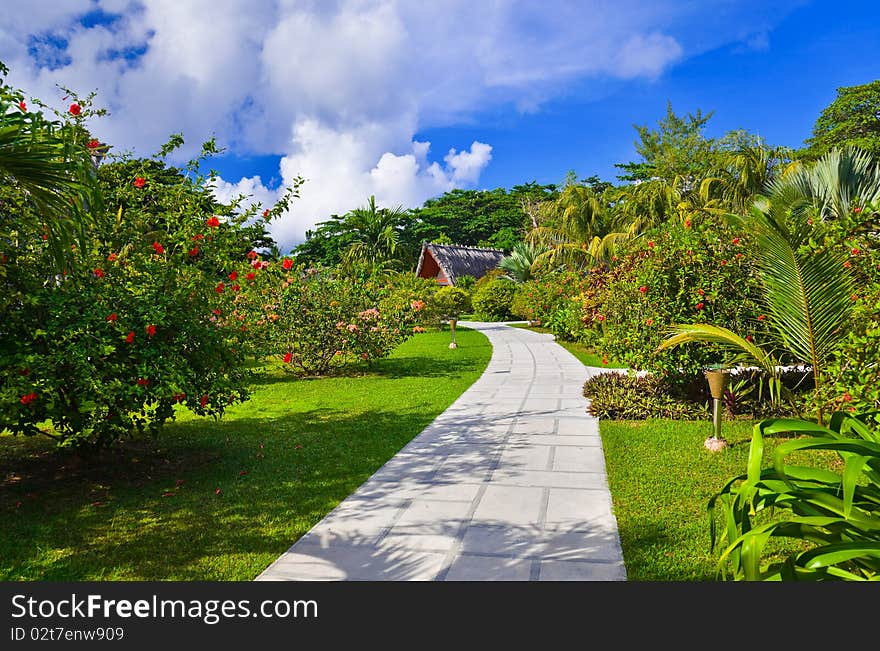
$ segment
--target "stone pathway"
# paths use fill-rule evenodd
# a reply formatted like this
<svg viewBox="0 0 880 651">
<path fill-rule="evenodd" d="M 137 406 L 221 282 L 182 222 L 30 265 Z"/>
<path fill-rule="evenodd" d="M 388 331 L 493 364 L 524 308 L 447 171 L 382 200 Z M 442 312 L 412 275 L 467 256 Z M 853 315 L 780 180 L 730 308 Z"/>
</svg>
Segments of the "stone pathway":
<svg viewBox="0 0 880 651">
<path fill-rule="evenodd" d="M 590 375 L 602 370 L 585 368 L 576 358 L 546 335 L 494 323 L 461 323 L 484 333 L 494 346 L 491 360 L 483 375 L 421 433 L 256 578 L 262 580 L 626 580 L 626 575 L 608 486 L 597 419 L 588 416 L 581 386 Z"/>
</svg>

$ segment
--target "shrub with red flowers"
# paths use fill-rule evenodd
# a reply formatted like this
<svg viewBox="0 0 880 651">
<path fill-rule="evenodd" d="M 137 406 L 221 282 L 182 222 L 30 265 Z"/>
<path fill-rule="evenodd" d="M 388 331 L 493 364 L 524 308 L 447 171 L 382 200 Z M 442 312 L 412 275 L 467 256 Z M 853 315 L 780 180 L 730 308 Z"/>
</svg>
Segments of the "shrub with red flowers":
<svg viewBox="0 0 880 651">
<path fill-rule="evenodd" d="M 596 315 L 601 314 L 603 319 L 594 318 L 593 326 L 601 335 L 601 349 L 603 353 L 635 369 L 664 373 L 692 375 L 709 364 L 720 362 L 724 356 L 714 345 L 687 346 L 657 353 L 656 348 L 668 335 L 672 324 L 707 323 L 722 326 L 759 340 L 767 324 L 758 320 L 759 285 L 753 273 L 752 251 L 747 234 L 734 232 L 714 220 L 704 219 L 688 228 L 678 223 L 670 223 L 631 244 L 628 250 L 605 275 L 605 286 L 591 306 Z"/>
<path fill-rule="evenodd" d="M 247 264 L 246 253 L 270 242 L 263 222 L 253 220 L 251 213 L 217 203 L 197 173 L 198 160 L 189 165 L 186 174 L 157 160 L 122 159 L 97 168 L 101 202 L 92 204 L 92 222 L 85 238 L 77 241 L 76 256 L 60 274 L 51 263 L 49 245 L 38 226 L 40 207 L 15 187 L 3 189 L 1 215 L 32 214 L 32 218 L 21 220 L 14 238 L 0 239 L 4 316 L 0 330 L 0 429 L 23 435 L 46 434 L 65 446 L 104 445 L 138 432 L 157 433 L 181 404 L 198 414 L 219 417 L 229 405 L 245 399 L 250 378 L 247 333 L 216 315 L 215 310 L 224 308 L 226 298 L 213 289 L 238 263 Z M 216 213 L 226 217 L 220 227 L 208 228 L 206 221 Z M 175 137 L 161 153 L 166 154 L 182 141 Z M 76 119 L 89 115 L 84 103 Z M 202 153 L 211 153 L 214 143 L 207 143 Z"/>
<path fill-rule="evenodd" d="M 239 321 L 254 331 L 251 337 L 252 352 L 261 356 L 277 356 L 297 372 L 310 375 L 325 374 L 352 363 L 360 363 L 384 357 L 413 333 L 413 328 L 422 321 L 422 313 L 428 284 L 402 275 L 392 279 L 348 276 L 337 269 L 307 268 L 300 266 L 289 269 L 276 262 L 257 271 L 253 288 L 236 296 L 229 296 L 226 315 L 221 321 Z"/>
</svg>

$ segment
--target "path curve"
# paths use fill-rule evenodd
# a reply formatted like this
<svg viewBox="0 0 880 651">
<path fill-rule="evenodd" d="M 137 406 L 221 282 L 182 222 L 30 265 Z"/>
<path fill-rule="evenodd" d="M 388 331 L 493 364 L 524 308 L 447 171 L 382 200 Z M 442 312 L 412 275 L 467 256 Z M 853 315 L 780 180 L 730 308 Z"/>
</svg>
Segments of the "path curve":
<svg viewBox="0 0 880 651">
<path fill-rule="evenodd" d="M 255 579 L 264 580 L 626 580 L 626 576 L 609 489 L 597 419 L 588 415 L 581 387 L 587 378 L 603 369 L 589 369 L 547 335 L 495 323 L 462 322 L 465 326 L 484 332 L 494 348 L 490 362 L 482 376 L 422 432 Z"/>
</svg>

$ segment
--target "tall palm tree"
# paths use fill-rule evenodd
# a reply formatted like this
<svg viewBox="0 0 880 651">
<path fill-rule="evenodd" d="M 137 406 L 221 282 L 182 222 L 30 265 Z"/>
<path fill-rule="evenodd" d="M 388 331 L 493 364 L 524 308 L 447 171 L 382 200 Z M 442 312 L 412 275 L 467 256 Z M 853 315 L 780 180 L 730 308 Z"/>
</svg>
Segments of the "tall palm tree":
<svg viewBox="0 0 880 651">
<path fill-rule="evenodd" d="M 376 207 L 375 196 L 370 196 L 367 205 L 353 210 L 339 219 L 338 232 L 352 241 L 343 255 L 343 265 L 354 266 L 364 265 L 375 269 L 398 265 L 402 260 L 400 245 L 400 229 L 407 215 L 406 211 L 400 206 L 392 209 Z"/>
</svg>

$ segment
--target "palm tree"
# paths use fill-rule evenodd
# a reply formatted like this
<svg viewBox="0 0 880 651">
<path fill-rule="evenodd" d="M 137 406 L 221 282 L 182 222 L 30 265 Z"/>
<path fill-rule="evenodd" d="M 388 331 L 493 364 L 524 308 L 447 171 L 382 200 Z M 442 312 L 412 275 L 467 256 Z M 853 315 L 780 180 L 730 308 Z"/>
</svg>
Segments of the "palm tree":
<svg viewBox="0 0 880 651">
<path fill-rule="evenodd" d="M 399 238 L 401 227 L 407 215 L 406 211 L 400 206 L 393 209 L 377 208 L 375 196 L 371 196 L 366 206 L 355 209 L 341 217 L 335 230 L 351 241 L 343 256 L 342 262 L 346 266 L 365 266 L 375 269 L 398 265 L 402 262 Z"/>
<path fill-rule="evenodd" d="M 853 279 L 840 253 L 829 248 L 805 251 L 801 247 L 809 242 L 815 220 L 839 218 L 849 212 L 856 201 L 874 201 L 880 198 L 880 175 L 876 165 L 862 151 L 831 151 L 809 168 L 801 166 L 769 184 L 769 196 L 759 196 L 747 217 L 730 216 L 732 220 L 755 234 L 759 253 L 758 270 L 762 283 L 763 297 L 775 335 L 775 343 L 795 359 L 810 365 L 818 395 L 826 364 L 846 332 L 852 312 Z M 662 344 L 659 350 L 694 341 L 710 341 L 724 344 L 758 363 L 776 380 L 776 362 L 770 354 L 725 328 L 699 324 L 691 326 L 677 326 L 673 335 Z M 822 407 L 818 411 L 818 421 L 822 422 Z"/>
<path fill-rule="evenodd" d="M 526 235 L 528 243 L 540 251 L 533 262 L 536 267 L 565 265 L 576 268 L 587 267 L 595 263 L 595 241 L 605 233 L 606 210 L 603 198 L 588 186 L 569 183 L 563 190 L 558 199 L 544 204 L 538 214 L 544 219 Z"/>
<path fill-rule="evenodd" d="M 504 257 L 498 267 L 505 271 L 507 276 L 515 282 L 520 283 L 526 282 L 532 278 L 532 268 L 535 261 L 540 255 L 546 251 L 546 247 L 530 242 L 516 242 L 510 255 Z"/>
<path fill-rule="evenodd" d="M 22 215 L 16 215 L 9 228 L 3 227 L 3 237 L 29 230 L 40 232 L 44 227 L 50 252 L 59 271 L 70 263 L 71 244 L 78 241 L 83 249 L 89 225 L 88 211 L 99 203 L 94 178 L 94 165 L 84 145 L 77 142 L 76 129 L 63 127 L 60 123 L 47 121 L 42 114 L 27 111 L 20 94 L 0 81 L 0 183 L 19 188 L 32 203 L 40 223 L 30 224 L 28 229 L 22 229 Z M 7 74 L 9 70 L 0 63 L 0 76 Z"/>
</svg>

